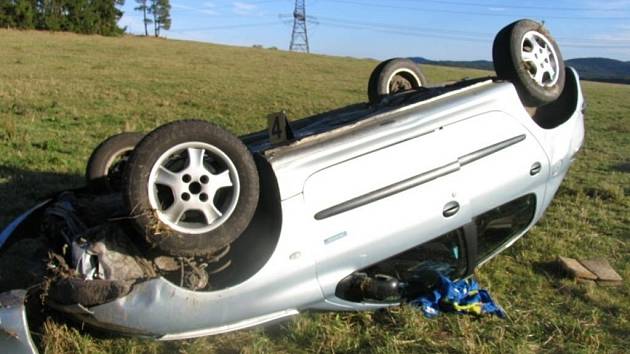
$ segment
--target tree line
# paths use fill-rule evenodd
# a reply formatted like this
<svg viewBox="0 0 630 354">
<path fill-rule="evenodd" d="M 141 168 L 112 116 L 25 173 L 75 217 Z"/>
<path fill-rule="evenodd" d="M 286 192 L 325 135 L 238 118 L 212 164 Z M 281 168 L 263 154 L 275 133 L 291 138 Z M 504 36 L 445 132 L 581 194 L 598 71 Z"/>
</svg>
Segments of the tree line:
<svg viewBox="0 0 630 354">
<path fill-rule="evenodd" d="M 0 0 L 0 28 L 35 29 L 39 30 L 66 31 L 87 34 L 98 34 L 108 36 L 121 35 L 127 29 L 119 27 L 118 22 L 124 13 L 118 8 L 124 4 L 124 0 Z M 135 0 L 140 5 L 135 9 L 144 13 L 145 36 L 149 34 L 147 26 L 152 25 L 155 37 L 159 36 L 161 29 L 169 29 L 171 24 L 169 0 Z"/>
<path fill-rule="evenodd" d="M 134 9 L 143 13 L 143 20 L 145 33 L 145 37 L 149 35 L 149 26 L 153 25 L 153 32 L 155 37 L 159 37 L 161 29 L 169 30 L 171 25 L 170 10 L 171 8 L 169 0 L 136 0 L 138 6 Z"/>
</svg>

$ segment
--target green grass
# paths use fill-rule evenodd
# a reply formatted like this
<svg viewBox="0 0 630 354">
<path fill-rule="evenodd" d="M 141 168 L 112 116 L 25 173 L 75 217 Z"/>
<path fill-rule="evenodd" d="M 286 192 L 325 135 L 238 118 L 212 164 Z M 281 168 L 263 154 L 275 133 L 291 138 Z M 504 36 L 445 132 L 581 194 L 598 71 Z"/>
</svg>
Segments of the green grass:
<svg viewBox="0 0 630 354">
<path fill-rule="evenodd" d="M 544 218 L 527 236 L 476 272 L 478 280 L 508 312 L 509 320 L 447 316 L 427 321 L 417 311 L 406 307 L 375 313 L 307 313 L 286 324 L 263 330 L 251 330 L 187 341 L 163 343 L 129 338 L 99 338 L 51 319 L 34 335 L 44 353 L 93 353 L 372 352 L 520 352 L 625 352 L 630 344 L 630 86 L 582 82 L 588 102 L 585 146 Z M 166 121 L 194 117 L 212 120 L 238 134 L 264 128 L 266 114 L 285 109 L 293 119 L 365 100 L 367 79 L 376 62 L 370 61 L 146 38 L 111 38 L 67 34 L 0 30 L 0 189 L 0 225 L 5 225 L 15 216 L 51 192 L 82 185 L 85 163 L 92 149 L 107 136 L 126 130 L 149 131 Z M 557 275 L 548 264 L 558 255 L 573 257 L 606 257 L 626 281 L 622 287 L 612 288 L 581 284 Z M 424 66 L 425 75 L 434 82 L 486 75 L 488 72 Z"/>
</svg>

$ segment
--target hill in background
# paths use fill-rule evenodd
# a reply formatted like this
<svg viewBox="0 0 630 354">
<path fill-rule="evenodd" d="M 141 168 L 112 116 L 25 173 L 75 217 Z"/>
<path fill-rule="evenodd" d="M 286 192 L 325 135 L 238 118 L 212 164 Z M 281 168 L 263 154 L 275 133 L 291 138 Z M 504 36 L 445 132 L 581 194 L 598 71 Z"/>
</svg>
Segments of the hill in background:
<svg viewBox="0 0 630 354">
<path fill-rule="evenodd" d="M 610 82 L 617 83 L 630 84 L 630 62 L 626 62 L 607 58 L 579 58 L 575 59 L 570 59 L 565 61 L 566 64 L 574 68 L 579 72 L 581 79 L 593 81 Z M 465 61 L 436 61 L 420 57 L 410 58 L 420 64 L 428 64 L 455 67 L 469 68 L 485 70 L 494 70 L 492 62 L 487 60 Z"/>
</svg>

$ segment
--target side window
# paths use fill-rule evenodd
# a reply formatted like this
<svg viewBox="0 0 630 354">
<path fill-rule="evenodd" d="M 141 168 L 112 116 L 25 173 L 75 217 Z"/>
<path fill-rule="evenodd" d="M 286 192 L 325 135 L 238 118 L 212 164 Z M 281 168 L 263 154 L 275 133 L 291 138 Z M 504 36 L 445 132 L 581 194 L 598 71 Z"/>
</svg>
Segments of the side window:
<svg viewBox="0 0 630 354">
<path fill-rule="evenodd" d="M 532 193 L 507 203 L 489 211 L 475 218 L 475 222 L 477 229 L 477 264 L 484 260 L 496 250 L 508 242 L 515 236 L 521 233 L 531 222 L 534 216 L 536 208 L 536 196 Z"/>
<path fill-rule="evenodd" d="M 455 278 L 465 274 L 467 265 L 466 258 L 466 252 L 463 246 L 463 230 L 458 229 L 445 234 L 390 258 L 370 267 L 368 270 L 376 274 L 392 274 L 401 281 L 407 281 L 411 280 L 421 272 L 431 270 Z"/>
<path fill-rule="evenodd" d="M 455 278 L 465 275 L 467 270 L 467 252 L 464 245 L 464 232 L 461 228 L 450 232 L 364 269 L 352 273 L 337 284 L 335 295 L 340 298 L 354 302 L 385 303 L 399 302 L 402 296 L 401 288 L 407 289 L 407 293 L 427 288 L 437 280 L 434 274 L 439 273 Z"/>
</svg>

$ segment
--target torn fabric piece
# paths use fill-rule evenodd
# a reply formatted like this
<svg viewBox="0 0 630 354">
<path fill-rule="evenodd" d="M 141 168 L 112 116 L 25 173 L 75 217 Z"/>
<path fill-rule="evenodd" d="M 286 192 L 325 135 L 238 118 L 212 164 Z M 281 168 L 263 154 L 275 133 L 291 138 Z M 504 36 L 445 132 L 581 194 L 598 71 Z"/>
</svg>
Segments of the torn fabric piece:
<svg viewBox="0 0 630 354">
<path fill-rule="evenodd" d="M 473 279 L 469 279 L 454 281 L 440 274 L 438 283 L 433 291 L 429 294 L 421 296 L 410 302 L 410 304 L 420 307 L 424 315 L 428 318 L 436 317 L 441 312 L 465 314 L 472 314 L 478 316 L 486 314 L 495 315 L 501 318 L 505 318 L 505 313 L 503 309 L 494 302 L 487 290 L 483 289 L 479 289 L 477 282 Z"/>
</svg>

